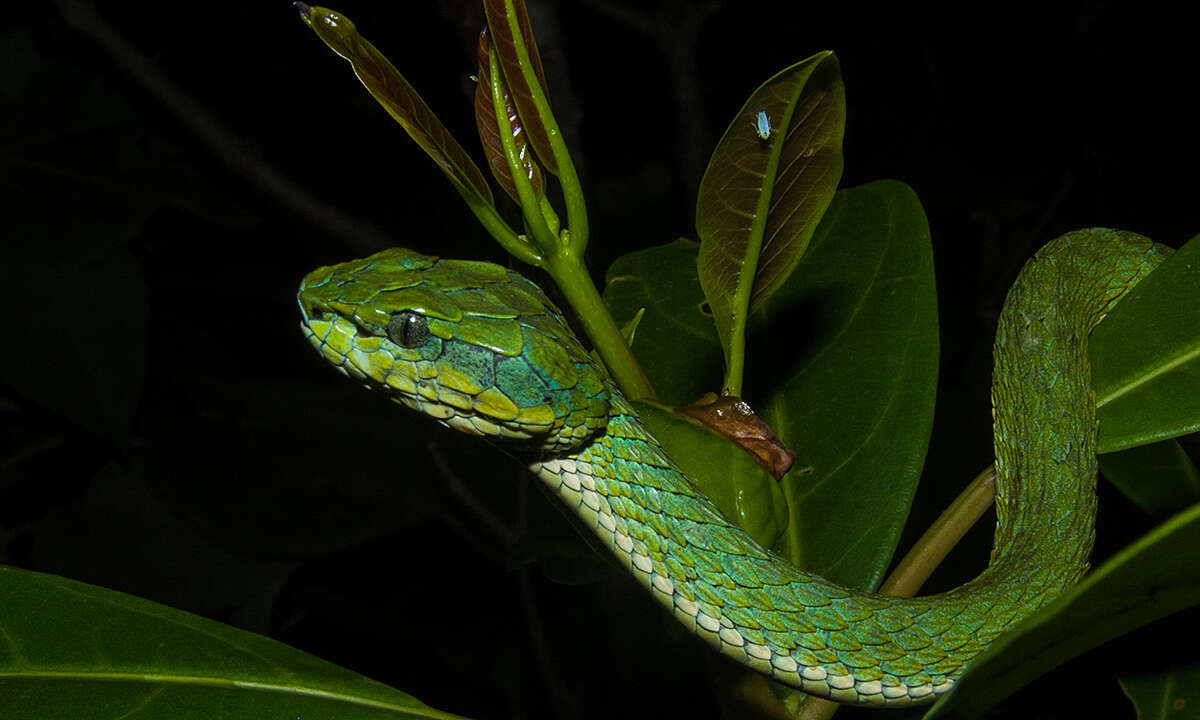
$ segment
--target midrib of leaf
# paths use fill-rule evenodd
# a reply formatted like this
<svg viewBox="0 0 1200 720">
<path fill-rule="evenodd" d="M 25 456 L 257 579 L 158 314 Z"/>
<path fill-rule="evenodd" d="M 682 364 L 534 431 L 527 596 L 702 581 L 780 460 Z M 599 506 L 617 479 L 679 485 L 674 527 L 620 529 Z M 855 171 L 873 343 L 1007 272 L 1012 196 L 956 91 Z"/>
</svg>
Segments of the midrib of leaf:
<svg viewBox="0 0 1200 720">
<path fill-rule="evenodd" d="M 1170 676 L 1164 683 L 1162 703 L 1157 717 L 1164 718 L 1168 717 L 1172 709 L 1172 700 L 1174 693 L 1176 681 L 1174 676 Z"/>
<path fill-rule="evenodd" d="M 1189 352 L 1185 353 L 1147 373 L 1139 375 L 1131 382 L 1120 386 L 1114 391 L 1101 398 L 1097 398 L 1096 406 L 1099 408 L 1147 383 L 1189 361 L 1200 358 L 1200 345 Z"/>
<path fill-rule="evenodd" d="M 411 705 L 399 705 L 320 689 L 258 682 L 216 678 L 208 676 L 166 675 L 138 673 L 45 671 L 0 672 L 0 680 L 71 680 L 97 682 L 116 682 L 222 688 L 233 688 L 273 693 L 304 696 L 332 700 L 346 704 L 399 712 L 425 717 L 455 720 L 463 717 L 417 704 Z"/>
</svg>

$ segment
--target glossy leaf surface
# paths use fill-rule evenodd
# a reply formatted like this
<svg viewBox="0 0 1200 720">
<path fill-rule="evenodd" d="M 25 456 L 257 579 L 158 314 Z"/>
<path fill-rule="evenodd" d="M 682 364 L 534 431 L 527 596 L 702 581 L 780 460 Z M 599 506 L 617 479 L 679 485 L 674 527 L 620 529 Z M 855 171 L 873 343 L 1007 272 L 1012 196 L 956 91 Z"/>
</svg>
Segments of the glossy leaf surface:
<svg viewBox="0 0 1200 720">
<path fill-rule="evenodd" d="M 807 248 L 813 232 L 829 204 L 843 171 L 842 142 L 845 120 L 845 97 L 837 58 L 830 52 L 823 52 L 783 70 L 757 89 L 738 113 L 717 146 L 702 180 L 697 201 L 696 225 L 701 244 L 698 268 L 701 284 L 710 303 L 727 360 L 735 365 L 747 317 L 788 278 Z M 771 129 L 763 139 L 764 121 Z"/>
<path fill-rule="evenodd" d="M 543 69 L 526 8 L 523 0 L 485 0 L 483 4 L 493 44 L 499 58 L 513 101 L 538 158 L 549 172 L 556 175 L 560 169 L 551 145 L 550 134 L 559 132 L 549 112 L 549 103 Z"/>
<path fill-rule="evenodd" d="M 509 136 L 536 196 L 544 195 L 544 183 L 540 167 L 536 161 L 511 93 L 502 73 L 492 74 L 490 68 L 491 62 L 489 58 L 490 44 L 486 28 L 480 34 L 477 50 L 478 65 L 475 98 L 475 112 L 478 131 L 494 177 L 514 202 L 520 202 L 501 136 L 502 130 L 497 120 L 496 105 L 493 98 L 494 90 L 503 98 L 503 114 L 508 128 L 504 130 Z"/>
<path fill-rule="evenodd" d="M 292 720 L 298 717 L 336 717 L 342 720 L 396 718 L 451 718 L 456 716 L 429 708 L 408 695 L 267 638 L 128 595 L 54 576 L 0 566 L 0 716 L 10 720 L 44 720 L 48 718 L 170 720 L 221 718 L 228 720 Z"/>
<path fill-rule="evenodd" d="M 1140 283 L 1124 298 L 1092 333 L 1089 347 L 1100 427 L 1099 444 L 1101 452 L 1111 452 L 1200 430 L 1200 237 L 1190 241 Z"/>
<path fill-rule="evenodd" d="M 703 394 L 720 389 L 722 358 L 712 318 L 699 283 L 696 266 L 698 243 L 681 238 L 671 243 L 633 252 L 618 258 L 607 270 L 604 298 L 619 323 L 628 322 L 644 309 L 632 345 L 639 362 L 663 402 L 674 407 L 690 404 Z"/>
<path fill-rule="evenodd" d="M 1177 440 L 1169 440 L 1103 455 L 1099 459 L 1102 474 L 1143 510 L 1153 515 L 1166 516 L 1200 501 L 1200 473 Z"/>
<path fill-rule="evenodd" d="M 928 225 L 919 202 L 909 187 L 895 181 L 882 181 L 838 193 L 812 239 L 811 247 L 790 278 L 762 308 L 768 330 L 754 325 L 747 367 L 753 390 L 770 381 L 770 400 L 755 404 L 761 416 L 797 455 L 796 466 L 813 468 L 809 475 L 788 474 L 783 483 L 791 507 L 800 508 L 778 548 L 799 564 L 842 583 L 871 588 L 880 583 L 907 517 L 912 497 L 921 474 L 933 420 L 939 349 L 936 296 Z M 795 355 L 782 367 L 779 358 L 790 347 Z"/>
<path fill-rule="evenodd" d="M 984 714 L 993 704 L 1064 661 L 1131 630 L 1200 602 L 1200 505 L 1195 505 L 1172 518 L 1096 568 L 1084 581 L 998 639 L 978 658 L 952 691 L 935 705 L 925 718 L 973 718 Z"/>
<path fill-rule="evenodd" d="M 353 23 L 342 15 L 326 8 L 297 3 L 303 20 L 335 53 L 349 61 L 357 77 L 371 94 L 440 168 L 469 203 L 494 204 L 491 191 L 482 173 L 465 151 L 403 76 L 374 46 L 359 35 Z"/>
</svg>

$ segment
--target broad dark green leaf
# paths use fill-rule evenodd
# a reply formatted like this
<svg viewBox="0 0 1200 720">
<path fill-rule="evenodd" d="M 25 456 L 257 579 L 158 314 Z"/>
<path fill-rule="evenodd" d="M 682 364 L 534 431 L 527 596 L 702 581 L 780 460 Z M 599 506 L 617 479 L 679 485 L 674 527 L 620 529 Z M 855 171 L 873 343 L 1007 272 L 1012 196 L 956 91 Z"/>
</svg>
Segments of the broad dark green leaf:
<svg viewBox="0 0 1200 720">
<path fill-rule="evenodd" d="M 1093 364 L 1093 382 L 1096 392 L 1100 452 L 1111 452 L 1200 430 L 1200 238 L 1192 239 L 1132 290 L 1091 334 L 1089 356 Z"/>
<path fill-rule="evenodd" d="M 783 481 L 792 516 L 784 540 L 777 547 L 796 563 L 845 584 L 874 589 L 882 579 L 905 522 L 921 472 L 932 426 L 939 351 L 936 298 L 928 224 L 916 195 L 901 182 L 881 181 L 838 193 L 814 235 L 809 250 L 790 278 L 762 308 L 765 328 L 756 327 L 749 340 L 748 378 L 755 378 L 750 396 L 769 391 L 768 400 L 754 404 L 762 417 L 797 455 L 796 466 L 812 468 L 810 474 L 790 473 Z M 793 352 L 785 364 L 778 357 L 785 348 Z"/>
<path fill-rule="evenodd" d="M 1119 680 L 1125 693 L 1136 707 L 1138 720 L 1189 720 L 1197 716 L 1200 705 L 1200 660 L 1167 672 L 1130 674 L 1120 675 Z"/>
<path fill-rule="evenodd" d="M 735 117 L 715 149 L 701 183 L 697 203 L 696 225 L 701 244 L 698 268 L 701 285 L 711 305 L 721 342 L 730 363 L 731 351 L 736 356 L 747 317 L 787 279 L 799 261 L 840 180 L 843 165 L 842 144 L 845 120 L 844 90 L 836 57 L 830 52 L 822 52 L 781 71 L 757 89 Z M 757 125 L 759 113 L 765 113 L 771 129 L 764 140 Z"/>
<path fill-rule="evenodd" d="M 1101 473 L 1143 510 L 1152 514 L 1165 516 L 1200 501 L 1200 472 L 1177 441 L 1172 439 L 1104 455 L 1099 458 Z"/>
<path fill-rule="evenodd" d="M 523 0 L 484 0 L 484 8 L 489 30 L 517 111 L 538 158 L 549 172 L 558 175 L 559 166 L 551 145 L 550 134 L 557 133 L 558 129 L 549 110 L 549 103 L 542 65 L 525 5 Z"/>
<path fill-rule="evenodd" d="M 8 720 L 45 720 L 50 717 L 77 720 L 114 720 L 121 718 L 144 720 L 263 720 L 328 717 L 341 720 L 457 717 L 428 707 L 408 695 L 270 639 L 128 595 L 54 576 L 0 566 L 0 716 Z"/>
<path fill-rule="evenodd" d="M 795 562 L 842 582 L 865 587 L 877 586 L 896 546 L 921 469 L 931 427 L 938 358 L 936 303 L 928 229 L 922 209 L 910 189 L 897 182 L 879 182 L 837 193 L 798 269 L 756 316 L 749 344 L 747 398 L 784 444 L 797 453 L 795 468 L 782 480 L 789 507 L 789 524 L 780 549 Z M 704 312 L 693 263 L 697 246 L 684 240 L 621 258 L 610 268 L 605 296 L 620 322 L 646 307 L 633 348 L 663 398 L 676 403 L 689 402 L 717 381 L 721 355 L 711 320 Z M 708 369 L 698 377 L 688 370 Z"/>
<path fill-rule="evenodd" d="M 360 36 L 350 20 L 330 9 L 297 3 L 304 21 L 335 53 L 349 61 L 356 75 L 369 92 L 435 162 L 469 204 L 476 203 L 490 206 L 494 203 L 491 191 L 481 171 L 405 78 L 374 46 Z"/>
<path fill-rule="evenodd" d="M 716 391 L 720 388 L 722 361 L 711 313 L 707 311 L 696 268 L 698 243 L 682 238 L 671 243 L 634 252 L 617 259 L 607 271 L 604 299 L 618 321 L 624 323 L 634 318 L 641 309 L 645 309 L 632 344 L 635 355 L 661 400 L 668 405 L 681 406 L 692 402 L 705 392 Z"/>
<path fill-rule="evenodd" d="M 497 90 L 502 97 L 507 127 L 503 131 L 511 137 L 516 157 L 520 159 L 535 194 L 539 196 L 544 193 L 544 183 L 540 167 L 534 158 L 524 127 L 503 74 L 491 72 L 490 43 L 486 28 L 480 34 L 477 52 L 478 65 L 475 98 L 475 112 L 477 128 L 494 177 L 514 202 L 520 202 L 501 136 L 502 129 L 498 123 L 492 90 Z"/>
<path fill-rule="evenodd" d="M 1200 602 L 1200 505 L 1193 505 L 1135 542 L 1094 570 L 1084 581 L 995 641 L 951 691 L 936 704 L 925 718 L 973 718 L 984 714 L 993 704 L 1065 661 L 1129 631 Z"/>
</svg>

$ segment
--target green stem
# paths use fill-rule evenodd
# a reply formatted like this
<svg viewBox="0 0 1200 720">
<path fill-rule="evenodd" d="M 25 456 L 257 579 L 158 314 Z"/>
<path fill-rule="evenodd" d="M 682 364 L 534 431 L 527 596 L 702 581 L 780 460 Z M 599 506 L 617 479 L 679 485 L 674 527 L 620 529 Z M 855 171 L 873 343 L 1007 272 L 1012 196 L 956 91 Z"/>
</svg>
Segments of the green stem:
<svg viewBox="0 0 1200 720">
<path fill-rule="evenodd" d="M 556 253 L 559 246 L 557 232 L 550 229 L 545 211 L 549 209 L 548 203 L 543 203 L 544 195 L 539 195 L 533 188 L 514 142 L 511 123 L 507 114 L 502 82 L 503 75 L 495 47 L 488 45 L 489 75 L 492 79 L 492 102 L 500 138 L 509 172 L 514 184 L 527 232 L 532 236 L 533 245 L 537 248 L 538 262 L 532 263 L 540 266 L 545 264 L 548 258 Z"/>
<path fill-rule="evenodd" d="M 744 377 L 745 343 L 745 321 L 735 319 L 731 327 L 727 356 L 725 380 L 722 389 L 722 395 L 741 397 Z M 747 307 L 739 303 L 739 308 Z"/>
<path fill-rule="evenodd" d="M 554 173 L 558 178 L 566 208 L 566 225 L 570 230 L 571 250 L 581 256 L 586 247 L 589 234 L 589 226 L 583 192 L 569 152 L 543 87 L 535 71 L 534 55 L 537 49 L 525 46 L 523 33 L 518 20 L 519 14 L 512 0 L 505 0 L 505 19 L 509 35 L 513 38 L 524 82 L 537 115 L 536 122 L 540 123 L 545 129 L 554 163 L 557 169 Z M 532 118 L 523 118 L 528 124 Z"/>
<path fill-rule="evenodd" d="M 989 467 L 978 475 L 934 522 L 914 545 L 879 588 L 880 593 L 901 597 L 910 597 L 916 594 L 922 584 L 964 535 L 994 502 L 995 494 L 995 467 Z"/>
<path fill-rule="evenodd" d="M 581 256 L 586 248 L 589 235 L 589 225 L 583 191 L 569 154 L 556 125 L 550 139 L 559 167 L 559 180 L 567 215 L 567 225 L 570 229 L 570 238 L 572 250 Z"/>
<path fill-rule="evenodd" d="M 656 400 L 656 394 L 590 277 L 580 257 L 565 246 L 560 246 L 559 252 L 546 258 L 545 266 L 576 315 L 612 377 L 625 395 L 632 400 Z"/>
<path fill-rule="evenodd" d="M 529 244 L 525 237 L 517 234 L 498 213 L 493 205 L 477 202 L 455 183 L 466 203 L 481 224 L 496 241 L 508 252 L 521 261 L 533 266 L 540 266 L 544 263 L 542 254 Z"/>
<path fill-rule="evenodd" d="M 742 396 L 746 346 L 746 335 L 751 312 L 755 310 L 751 303 L 762 247 L 779 160 L 779 149 L 772 150 L 756 205 L 755 214 L 749 232 L 750 236 L 745 249 L 731 307 L 734 314 L 729 329 L 725 379 L 722 390 L 724 396 Z"/>
</svg>

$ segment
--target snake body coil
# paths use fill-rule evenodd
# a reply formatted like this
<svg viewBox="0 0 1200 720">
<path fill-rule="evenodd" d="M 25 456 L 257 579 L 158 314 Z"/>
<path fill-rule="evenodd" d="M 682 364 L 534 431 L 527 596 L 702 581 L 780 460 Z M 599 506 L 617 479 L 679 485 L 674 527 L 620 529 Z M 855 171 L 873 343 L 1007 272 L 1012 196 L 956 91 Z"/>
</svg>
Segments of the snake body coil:
<svg viewBox="0 0 1200 720">
<path fill-rule="evenodd" d="M 876 706 L 925 702 L 946 691 L 997 635 L 1074 584 L 1085 573 L 1095 531 L 1096 422 L 1086 347 L 1087 333 L 1129 289 L 1161 262 L 1169 251 L 1133 234 L 1094 230 L 1066 235 L 1049 243 L 1028 262 L 1006 300 L 996 337 L 993 403 L 997 484 L 997 527 L 991 563 L 974 581 L 939 595 L 901 599 L 838 586 L 770 554 L 722 516 L 673 464 L 626 400 L 589 356 L 539 288 L 515 273 L 487 263 L 441 260 L 398 248 L 308 274 L 299 293 L 304 332 L 318 351 L 345 374 L 459 430 L 514 441 L 533 454 L 531 468 L 678 620 L 723 652 L 783 683 L 842 702 Z"/>
</svg>

